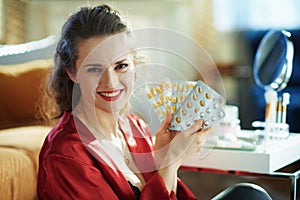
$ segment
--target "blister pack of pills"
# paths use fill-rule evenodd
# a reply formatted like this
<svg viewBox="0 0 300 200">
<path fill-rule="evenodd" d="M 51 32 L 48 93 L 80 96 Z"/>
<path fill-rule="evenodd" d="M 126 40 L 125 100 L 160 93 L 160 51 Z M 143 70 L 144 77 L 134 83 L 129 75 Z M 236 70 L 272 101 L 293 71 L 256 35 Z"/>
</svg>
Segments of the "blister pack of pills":
<svg viewBox="0 0 300 200">
<path fill-rule="evenodd" d="M 156 112 L 160 120 L 163 121 L 168 111 L 173 114 L 173 118 L 171 123 L 169 127 L 169 130 L 183 131 L 189 128 L 196 120 L 203 119 L 204 123 L 203 129 L 209 128 L 216 122 L 220 120 L 225 117 L 225 113 L 222 108 L 221 105 L 223 101 L 223 97 L 221 96 L 202 81 L 196 81 L 198 82 L 190 81 L 169 81 L 158 84 L 160 85 L 150 85 L 148 93 L 148 98 Z"/>
<path fill-rule="evenodd" d="M 176 111 L 175 107 L 171 107 L 172 97 L 172 86 L 170 81 L 166 81 L 158 84 L 156 83 L 149 83 L 148 85 L 149 87 L 147 93 L 148 98 L 158 117 L 160 121 L 163 121 L 165 117 L 168 112 L 173 113 Z"/>
</svg>

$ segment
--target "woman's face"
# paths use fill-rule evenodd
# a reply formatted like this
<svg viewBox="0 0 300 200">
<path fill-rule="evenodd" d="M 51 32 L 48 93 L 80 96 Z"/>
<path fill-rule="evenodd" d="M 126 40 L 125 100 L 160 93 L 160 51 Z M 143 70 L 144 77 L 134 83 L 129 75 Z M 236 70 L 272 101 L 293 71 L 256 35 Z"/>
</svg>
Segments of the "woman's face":
<svg viewBox="0 0 300 200">
<path fill-rule="evenodd" d="M 126 105 L 133 91 L 134 83 L 134 66 L 129 46 L 126 42 L 126 37 L 124 33 L 109 37 L 93 37 L 85 40 L 81 40 L 78 44 L 78 50 L 79 56 L 76 65 L 76 76 L 71 79 L 79 84 L 81 91 L 81 102 L 88 106 L 92 106 L 105 112 L 113 113 L 118 112 Z"/>
</svg>

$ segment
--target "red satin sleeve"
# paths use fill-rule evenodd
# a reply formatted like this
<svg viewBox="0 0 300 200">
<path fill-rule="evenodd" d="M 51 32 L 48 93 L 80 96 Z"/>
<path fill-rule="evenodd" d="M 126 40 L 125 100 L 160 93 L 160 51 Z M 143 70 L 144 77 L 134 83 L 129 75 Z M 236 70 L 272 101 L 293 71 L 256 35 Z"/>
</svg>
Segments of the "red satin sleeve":
<svg viewBox="0 0 300 200">
<path fill-rule="evenodd" d="M 176 195 L 174 191 L 172 191 L 170 195 L 167 189 L 161 176 L 157 172 L 153 174 L 153 175 L 147 182 L 141 192 L 140 200 L 152 200 L 155 196 L 155 199 L 166 200 L 175 200 L 179 199 L 180 200 L 197 200 L 198 198 L 194 196 L 194 194 L 186 187 L 182 181 L 178 179 L 177 184 L 177 188 Z"/>
</svg>

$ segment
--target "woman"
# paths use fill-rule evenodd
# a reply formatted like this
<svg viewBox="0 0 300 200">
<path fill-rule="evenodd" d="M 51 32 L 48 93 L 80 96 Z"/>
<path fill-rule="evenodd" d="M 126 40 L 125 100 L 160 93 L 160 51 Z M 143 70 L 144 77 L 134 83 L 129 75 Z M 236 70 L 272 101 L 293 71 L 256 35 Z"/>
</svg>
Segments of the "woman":
<svg viewBox="0 0 300 200">
<path fill-rule="evenodd" d="M 167 131 L 172 118 L 169 113 L 156 134 L 156 141 L 153 145 L 150 131 L 146 123 L 126 110 L 128 102 L 133 90 L 135 75 L 135 69 L 138 58 L 131 48 L 128 41 L 128 29 L 117 11 L 106 5 L 91 8 L 83 8 L 75 14 L 70 17 L 63 27 L 61 37 L 58 43 L 55 55 L 55 65 L 49 82 L 51 91 L 60 110 L 60 120 L 47 137 L 40 153 L 38 180 L 38 199 L 180 199 L 197 199 L 192 193 L 177 177 L 177 171 L 183 160 L 200 149 L 207 131 L 201 131 L 203 121 L 198 121 L 188 130 L 178 133 Z"/>
</svg>

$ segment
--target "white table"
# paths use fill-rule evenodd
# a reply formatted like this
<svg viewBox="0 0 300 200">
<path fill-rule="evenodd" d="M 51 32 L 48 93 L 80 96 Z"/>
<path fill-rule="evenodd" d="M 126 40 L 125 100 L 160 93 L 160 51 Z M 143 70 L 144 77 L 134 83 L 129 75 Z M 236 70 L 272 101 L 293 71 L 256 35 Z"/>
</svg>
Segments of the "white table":
<svg viewBox="0 0 300 200">
<path fill-rule="evenodd" d="M 291 163 L 300 159 L 300 134 L 291 134 L 289 138 L 285 140 L 268 140 L 267 151 L 264 151 L 263 147 L 260 147 L 253 151 L 232 150 L 222 149 L 212 149 L 205 157 L 201 158 L 197 154 L 191 157 L 184 162 L 183 166 L 188 166 L 206 168 L 225 170 L 243 171 L 247 172 L 260 173 L 270 173 L 275 171 Z"/>
<path fill-rule="evenodd" d="M 297 180 L 300 176 L 300 170 L 290 173 L 276 171 L 300 159 L 300 134 L 292 133 L 294 134 L 290 134 L 289 138 L 284 140 L 269 140 L 266 147 L 267 147 L 265 151 L 262 145 L 253 151 L 234 150 L 220 149 L 213 149 L 208 152 L 207 155 L 201 158 L 198 154 L 193 156 L 186 160 L 183 164 L 184 167 L 195 167 L 199 168 L 212 169 L 234 171 L 239 171 L 252 173 L 256 173 L 274 176 L 285 176 L 291 178 L 292 184 L 291 188 L 293 196 L 292 199 L 296 199 L 296 188 Z M 252 132 L 250 131 L 242 130 L 242 133 L 248 134 Z"/>
</svg>

